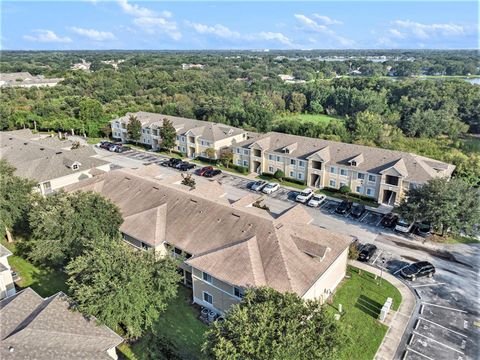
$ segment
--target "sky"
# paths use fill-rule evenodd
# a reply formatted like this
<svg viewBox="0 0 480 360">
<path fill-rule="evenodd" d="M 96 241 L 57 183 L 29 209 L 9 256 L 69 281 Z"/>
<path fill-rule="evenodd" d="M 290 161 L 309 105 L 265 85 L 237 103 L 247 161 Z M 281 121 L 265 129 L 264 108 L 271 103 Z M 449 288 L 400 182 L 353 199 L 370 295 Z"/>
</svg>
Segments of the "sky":
<svg viewBox="0 0 480 360">
<path fill-rule="evenodd" d="M 474 49 L 479 47 L 478 3 L 474 1 L 331 1 L 213 1 L 133 1 L 129 0 L 41 1 L 2 1 L 0 3 L 1 29 L 0 48 L 4 50 L 92 50 L 115 49 L 136 50 L 283 49 Z"/>
</svg>

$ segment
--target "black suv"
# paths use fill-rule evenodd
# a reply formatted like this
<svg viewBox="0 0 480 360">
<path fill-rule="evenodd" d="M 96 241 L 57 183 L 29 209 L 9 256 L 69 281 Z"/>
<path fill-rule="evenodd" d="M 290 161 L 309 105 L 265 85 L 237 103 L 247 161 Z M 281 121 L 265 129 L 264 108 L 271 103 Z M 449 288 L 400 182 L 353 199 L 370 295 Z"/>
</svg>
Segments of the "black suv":
<svg viewBox="0 0 480 360">
<path fill-rule="evenodd" d="M 195 168 L 196 165 L 193 164 L 188 162 L 181 162 L 174 167 L 181 171 L 186 171 Z"/>
<path fill-rule="evenodd" d="M 360 252 L 358 258 L 359 261 L 368 261 L 374 254 L 377 249 L 377 248 L 375 245 L 371 244 L 365 244 L 364 246 L 360 248 Z"/>
<path fill-rule="evenodd" d="M 366 210 L 365 205 L 361 204 L 359 204 L 353 207 L 351 212 L 351 216 L 355 218 L 359 218 L 364 214 Z"/>
<path fill-rule="evenodd" d="M 177 158 L 170 158 L 170 159 L 161 163 L 162 166 L 171 167 L 175 167 L 182 162 L 182 160 Z"/>
<path fill-rule="evenodd" d="M 352 207 L 353 203 L 352 202 L 347 200 L 343 200 L 339 206 L 335 209 L 335 212 L 339 214 L 344 215 L 348 213 Z"/>
<path fill-rule="evenodd" d="M 430 263 L 426 261 L 422 261 L 411 264 L 400 271 L 400 275 L 406 279 L 413 281 L 420 277 L 426 277 L 424 276 L 432 277 L 435 273 L 435 267 Z"/>
<path fill-rule="evenodd" d="M 393 229 L 396 225 L 399 219 L 399 216 L 393 213 L 388 213 L 382 218 L 381 223 L 382 226 Z"/>
</svg>

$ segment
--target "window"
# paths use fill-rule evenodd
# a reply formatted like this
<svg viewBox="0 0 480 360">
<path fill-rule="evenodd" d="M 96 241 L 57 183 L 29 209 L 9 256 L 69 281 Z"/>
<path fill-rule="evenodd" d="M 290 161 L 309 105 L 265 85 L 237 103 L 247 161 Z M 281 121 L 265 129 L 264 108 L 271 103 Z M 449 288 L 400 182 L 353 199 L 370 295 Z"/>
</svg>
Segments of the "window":
<svg viewBox="0 0 480 360">
<path fill-rule="evenodd" d="M 305 161 L 299 160 L 298 162 L 298 166 L 301 167 L 305 167 Z"/>
<path fill-rule="evenodd" d="M 243 166 L 248 167 L 248 161 L 247 160 L 243 160 Z"/>
<path fill-rule="evenodd" d="M 365 174 L 363 173 L 357 173 L 357 179 L 359 179 L 364 180 L 365 178 Z"/>
<path fill-rule="evenodd" d="M 340 169 L 340 175 L 343 176 L 347 176 L 348 173 L 346 169 Z"/>
<path fill-rule="evenodd" d="M 78 170 L 79 168 L 78 164 L 73 164 L 72 167 L 73 170 Z"/>
<path fill-rule="evenodd" d="M 237 165 L 241 166 L 242 163 L 240 159 L 237 159 Z"/>
<path fill-rule="evenodd" d="M 351 161 L 350 165 L 351 163 L 351 167 L 352 166 L 356 167 L 357 166 L 357 162 L 355 161 Z"/>
<path fill-rule="evenodd" d="M 274 155 L 269 154 L 268 157 L 268 159 L 273 161 L 275 157 L 274 156 Z"/>
<path fill-rule="evenodd" d="M 248 155 L 249 154 L 249 150 L 248 149 L 244 149 L 243 153 L 245 154 L 243 155 Z"/>
<path fill-rule="evenodd" d="M 44 191 L 47 192 L 51 191 L 51 183 L 49 182 L 44 182 L 43 185 Z"/>
<path fill-rule="evenodd" d="M 283 157 L 279 156 L 276 156 L 276 161 L 279 162 L 283 162 Z"/>
<path fill-rule="evenodd" d="M 348 185 L 344 182 L 340 182 L 340 187 L 346 186 Z"/>
<path fill-rule="evenodd" d="M 202 140 L 200 142 L 202 146 L 205 146 L 205 142 L 206 141 Z"/>
<path fill-rule="evenodd" d="M 336 168 L 332 166 L 330 166 L 330 173 L 335 174 L 336 174 Z"/>
<path fill-rule="evenodd" d="M 369 175 L 368 177 L 368 181 L 374 183 L 376 182 L 376 176 L 374 175 Z"/>
<path fill-rule="evenodd" d="M 290 159 L 290 164 L 292 165 L 296 165 L 296 160 L 294 159 Z"/>
<path fill-rule="evenodd" d="M 142 129 L 142 133 L 145 133 L 145 129 Z"/>
<path fill-rule="evenodd" d="M 269 166 L 269 172 L 272 173 L 274 172 L 274 168 L 271 166 Z"/>
<path fill-rule="evenodd" d="M 176 140 L 180 140 L 180 136 L 177 135 L 176 138 Z"/>
<path fill-rule="evenodd" d="M 239 155 L 241 151 L 240 148 L 236 148 L 236 151 Z"/>
<path fill-rule="evenodd" d="M 210 274 L 203 272 L 202 274 L 203 280 L 209 283 L 212 283 L 212 278 Z"/>
<path fill-rule="evenodd" d="M 151 247 L 147 244 L 142 242 L 141 241 L 141 245 L 142 249 L 147 250 Z"/>
<path fill-rule="evenodd" d="M 357 186 L 356 188 L 356 192 L 362 194 L 363 192 L 363 187 L 361 186 Z"/>
<path fill-rule="evenodd" d="M 208 294 L 210 293 L 204 292 L 203 293 L 203 300 L 208 303 L 211 304 L 213 304 L 213 299 L 212 295 Z"/>
<path fill-rule="evenodd" d="M 184 142 L 185 142 L 185 136 L 181 136 L 181 141 Z"/>
<path fill-rule="evenodd" d="M 329 181 L 330 188 L 331 187 L 336 187 L 336 181 L 332 179 Z"/>
<path fill-rule="evenodd" d="M 366 193 L 366 195 L 374 197 L 372 196 L 375 196 L 375 189 L 371 188 L 367 188 Z"/>
<path fill-rule="evenodd" d="M 298 178 L 299 180 L 303 180 L 303 173 L 298 173 Z"/>
<path fill-rule="evenodd" d="M 234 288 L 234 295 L 239 298 L 243 298 L 244 296 L 244 295 L 239 288 L 235 287 Z"/>
<path fill-rule="evenodd" d="M 291 178 L 295 177 L 295 172 L 294 171 L 290 171 L 290 176 Z"/>
</svg>

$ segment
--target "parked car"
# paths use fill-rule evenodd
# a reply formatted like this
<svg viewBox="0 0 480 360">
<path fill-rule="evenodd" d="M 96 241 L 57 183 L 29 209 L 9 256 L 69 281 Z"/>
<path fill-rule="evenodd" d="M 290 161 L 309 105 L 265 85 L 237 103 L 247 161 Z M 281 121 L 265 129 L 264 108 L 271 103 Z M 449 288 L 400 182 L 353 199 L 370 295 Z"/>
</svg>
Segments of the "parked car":
<svg viewBox="0 0 480 360">
<path fill-rule="evenodd" d="M 114 152 L 121 153 L 131 150 L 131 148 L 130 147 L 121 145 L 122 146 L 118 146 L 115 150 L 116 151 Z"/>
<path fill-rule="evenodd" d="M 308 201 L 307 205 L 311 207 L 317 207 L 319 206 L 325 201 L 326 197 L 325 195 L 321 194 L 316 194 Z"/>
<path fill-rule="evenodd" d="M 278 183 L 270 182 L 263 187 L 262 192 L 266 194 L 270 194 L 278 190 L 280 187 Z"/>
<path fill-rule="evenodd" d="M 347 200 L 343 200 L 337 207 L 334 211 L 338 214 L 344 215 L 348 213 L 351 209 L 353 205 L 353 204 L 351 201 Z"/>
<path fill-rule="evenodd" d="M 360 252 L 358 258 L 359 261 L 369 261 L 370 259 L 374 254 L 377 249 L 377 248 L 375 245 L 368 243 L 366 244 L 360 248 Z"/>
<path fill-rule="evenodd" d="M 99 146 L 100 148 L 108 150 L 108 148 L 112 145 L 114 144 L 108 141 L 103 141 L 101 142 L 100 142 Z"/>
<path fill-rule="evenodd" d="M 208 177 L 206 178 L 211 178 L 218 175 L 222 173 L 222 171 L 218 169 L 211 169 L 213 170 L 209 170 L 205 172 L 203 176 Z"/>
<path fill-rule="evenodd" d="M 195 168 L 196 165 L 188 162 L 183 162 L 183 161 L 181 162 L 174 167 L 181 171 L 187 171 L 191 169 Z"/>
<path fill-rule="evenodd" d="M 393 213 L 388 213 L 382 218 L 381 223 L 382 226 L 385 227 L 393 229 L 397 224 L 399 218 L 398 215 L 397 215 Z"/>
<path fill-rule="evenodd" d="M 117 152 L 117 149 L 119 149 L 121 145 L 113 144 L 111 144 L 107 149 L 112 152 Z"/>
<path fill-rule="evenodd" d="M 432 227 L 430 223 L 426 222 L 422 222 L 420 223 L 416 223 L 415 226 L 415 233 L 420 236 L 423 237 L 427 237 L 431 235 Z"/>
<path fill-rule="evenodd" d="M 177 158 L 171 158 L 161 163 L 162 166 L 171 167 L 176 167 L 180 162 L 181 164 L 182 160 Z"/>
<path fill-rule="evenodd" d="M 203 167 L 197 171 L 197 175 L 202 176 L 204 176 L 207 171 L 209 171 L 213 170 L 213 167 L 211 166 L 206 166 L 204 167 Z"/>
<path fill-rule="evenodd" d="M 313 190 L 309 188 L 305 188 L 301 193 L 297 195 L 295 199 L 297 202 L 304 203 L 308 203 L 308 202 L 315 194 Z"/>
<path fill-rule="evenodd" d="M 252 190 L 257 191 L 261 191 L 263 188 L 267 183 L 266 181 L 260 180 L 252 184 L 251 189 Z"/>
<path fill-rule="evenodd" d="M 351 214 L 351 216 L 355 218 L 359 218 L 364 214 L 366 210 L 365 205 L 361 204 L 358 204 L 354 206 L 353 207 L 350 214 Z"/>
<path fill-rule="evenodd" d="M 406 220 L 402 218 L 400 218 L 397 222 L 397 223 L 394 229 L 396 231 L 404 233 L 410 233 L 412 229 L 413 225 L 413 222 L 409 222 Z"/>
<path fill-rule="evenodd" d="M 432 277 L 435 273 L 435 267 L 430 263 L 426 261 L 422 261 L 411 264 L 400 271 L 400 275 L 406 279 L 413 281 L 420 277 Z"/>
</svg>

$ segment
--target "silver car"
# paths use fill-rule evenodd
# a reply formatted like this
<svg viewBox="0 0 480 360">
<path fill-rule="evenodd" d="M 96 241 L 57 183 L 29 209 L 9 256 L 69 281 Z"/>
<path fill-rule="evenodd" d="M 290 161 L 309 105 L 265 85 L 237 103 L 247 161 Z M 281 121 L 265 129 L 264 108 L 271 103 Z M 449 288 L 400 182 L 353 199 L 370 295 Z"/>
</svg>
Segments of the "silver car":
<svg viewBox="0 0 480 360">
<path fill-rule="evenodd" d="M 258 180 L 260 181 L 256 181 L 251 187 L 251 190 L 257 191 L 261 191 L 267 184 L 267 182 L 262 180 Z"/>
</svg>

